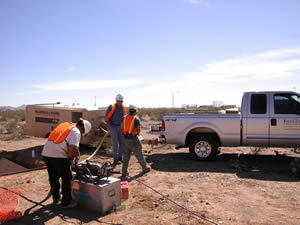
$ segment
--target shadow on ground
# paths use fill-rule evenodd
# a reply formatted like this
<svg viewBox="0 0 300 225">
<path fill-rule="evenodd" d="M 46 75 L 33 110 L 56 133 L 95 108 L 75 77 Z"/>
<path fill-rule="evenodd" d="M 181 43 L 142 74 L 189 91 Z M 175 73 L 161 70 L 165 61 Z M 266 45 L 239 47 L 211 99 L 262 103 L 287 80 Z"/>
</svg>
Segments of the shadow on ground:
<svg viewBox="0 0 300 225">
<path fill-rule="evenodd" d="M 92 212 L 80 206 L 78 206 L 72 209 L 58 209 L 56 205 L 55 207 L 54 204 L 44 205 L 38 209 L 30 212 L 25 211 L 23 218 L 17 221 L 11 221 L 6 224 L 14 224 L 23 225 L 27 224 L 44 225 L 50 220 L 56 217 L 60 217 L 60 221 L 56 221 L 59 223 L 68 224 L 87 224 L 90 222 L 95 221 L 102 224 L 113 224 L 113 223 L 101 221 L 101 217 L 102 215 Z"/>
<path fill-rule="evenodd" d="M 46 200 L 48 200 L 51 196 L 50 191 L 47 196 L 40 202 L 36 202 L 30 199 L 23 195 L 20 195 L 20 197 L 32 203 L 34 205 L 29 208 L 23 213 L 23 217 L 16 221 L 9 221 L 4 224 L 9 224 L 25 225 L 29 224 L 42 225 L 46 224 L 46 222 L 56 217 L 60 218 L 60 222 L 71 224 L 85 224 L 94 221 L 102 224 L 119 225 L 121 224 L 115 224 L 105 220 L 100 217 L 105 216 L 96 212 L 93 212 L 84 208 L 79 205 L 77 207 L 70 209 L 61 209 L 57 206 L 52 204 L 44 204 Z M 8 190 L 4 187 L 0 187 L 1 189 Z"/>
<path fill-rule="evenodd" d="M 40 146 L 29 147 L 31 148 L 22 149 L 14 151 L 7 152 L 4 156 L 5 158 L 14 162 L 28 169 L 37 168 L 43 167 L 45 164 L 42 155 L 41 155 L 43 148 L 44 145 L 38 145 Z M 81 154 L 89 155 L 93 153 L 94 152 L 96 148 L 87 146 L 88 145 L 80 145 L 80 150 Z M 105 156 L 112 157 L 112 154 L 107 150 L 109 149 L 102 149 L 97 152 L 97 156 Z"/>
<path fill-rule="evenodd" d="M 200 161 L 196 160 L 188 153 L 167 153 L 165 154 L 159 153 L 150 155 L 146 158 L 148 163 L 152 163 L 152 168 L 159 171 L 176 172 L 202 172 L 225 173 L 235 173 L 238 177 L 243 178 L 263 180 L 280 181 L 295 182 L 300 181 L 300 179 L 293 176 L 290 170 L 290 164 L 294 157 L 289 157 L 285 155 L 262 155 L 240 154 L 222 154 L 217 156 L 216 159 L 209 161 Z"/>
</svg>

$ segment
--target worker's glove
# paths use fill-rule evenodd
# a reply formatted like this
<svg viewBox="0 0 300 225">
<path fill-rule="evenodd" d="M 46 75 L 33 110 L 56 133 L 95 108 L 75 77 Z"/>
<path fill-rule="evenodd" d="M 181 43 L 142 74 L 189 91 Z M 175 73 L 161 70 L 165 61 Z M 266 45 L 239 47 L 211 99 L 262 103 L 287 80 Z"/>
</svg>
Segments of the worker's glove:
<svg viewBox="0 0 300 225">
<path fill-rule="evenodd" d="M 75 151 L 75 154 L 73 158 L 74 159 L 69 160 L 71 161 L 71 165 L 72 169 L 77 167 L 80 156 L 80 154 L 78 150 L 76 153 Z"/>
</svg>

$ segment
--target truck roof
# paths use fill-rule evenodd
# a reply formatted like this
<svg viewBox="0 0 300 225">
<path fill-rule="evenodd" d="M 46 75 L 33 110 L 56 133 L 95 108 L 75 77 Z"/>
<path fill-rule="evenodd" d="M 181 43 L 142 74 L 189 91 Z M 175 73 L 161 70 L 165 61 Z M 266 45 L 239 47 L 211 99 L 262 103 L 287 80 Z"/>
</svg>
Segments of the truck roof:
<svg viewBox="0 0 300 225">
<path fill-rule="evenodd" d="M 252 91 L 250 92 L 244 92 L 244 94 L 248 94 L 259 93 L 278 93 L 279 94 L 284 93 L 288 93 L 295 94 L 299 95 L 300 94 L 294 91 Z"/>
</svg>

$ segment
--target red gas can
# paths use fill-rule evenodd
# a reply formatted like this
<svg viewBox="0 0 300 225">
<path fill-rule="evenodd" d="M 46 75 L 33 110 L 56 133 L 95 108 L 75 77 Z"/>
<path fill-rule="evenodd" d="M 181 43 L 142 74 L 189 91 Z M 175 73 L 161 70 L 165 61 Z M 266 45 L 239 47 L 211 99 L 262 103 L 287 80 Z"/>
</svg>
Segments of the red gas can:
<svg viewBox="0 0 300 225">
<path fill-rule="evenodd" d="M 122 199 L 127 199 L 129 194 L 129 192 L 128 188 L 129 190 L 128 181 L 122 181 L 120 182 L 122 194 Z"/>
</svg>

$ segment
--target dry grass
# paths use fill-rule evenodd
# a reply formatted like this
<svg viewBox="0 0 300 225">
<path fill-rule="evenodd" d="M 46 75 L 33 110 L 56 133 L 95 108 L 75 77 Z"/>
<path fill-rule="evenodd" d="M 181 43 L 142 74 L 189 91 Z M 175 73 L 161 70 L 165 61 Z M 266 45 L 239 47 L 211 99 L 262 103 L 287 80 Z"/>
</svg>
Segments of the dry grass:
<svg viewBox="0 0 300 225">
<path fill-rule="evenodd" d="M 149 116 L 151 120 L 157 121 L 161 121 L 163 116 L 166 114 L 170 114 L 178 112 L 178 109 L 174 108 L 141 108 L 140 110 L 139 108 L 137 113 L 140 118 L 143 118 L 148 115 Z"/>
<path fill-rule="evenodd" d="M 25 121 L 25 111 L 23 110 L 0 110 L 0 139 L 3 140 L 11 140 L 20 139 L 24 137 Z"/>
</svg>

